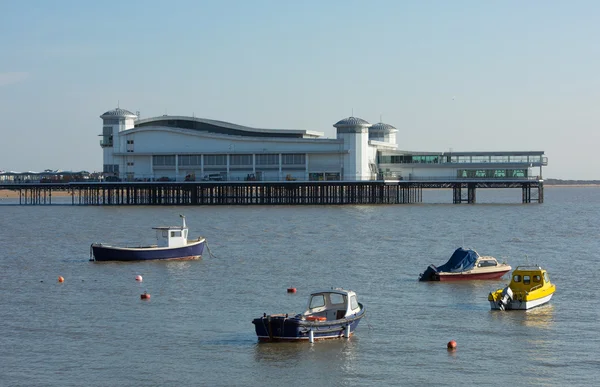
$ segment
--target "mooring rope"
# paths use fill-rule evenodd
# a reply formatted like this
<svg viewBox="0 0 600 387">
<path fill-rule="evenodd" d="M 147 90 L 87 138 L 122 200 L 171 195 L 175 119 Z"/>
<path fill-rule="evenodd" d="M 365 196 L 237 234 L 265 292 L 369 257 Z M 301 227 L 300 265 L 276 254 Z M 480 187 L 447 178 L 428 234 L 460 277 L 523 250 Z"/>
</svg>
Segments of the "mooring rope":
<svg viewBox="0 0 600 387">
<path fill-rule="evenodd" d="M 216 256 L 212 254 L 212 253 L 209 246 L 207 241 L 205 239 L 205 245 L 209 254 L 210 257 L 212 258 L 216 258 Z"/>
</svg>

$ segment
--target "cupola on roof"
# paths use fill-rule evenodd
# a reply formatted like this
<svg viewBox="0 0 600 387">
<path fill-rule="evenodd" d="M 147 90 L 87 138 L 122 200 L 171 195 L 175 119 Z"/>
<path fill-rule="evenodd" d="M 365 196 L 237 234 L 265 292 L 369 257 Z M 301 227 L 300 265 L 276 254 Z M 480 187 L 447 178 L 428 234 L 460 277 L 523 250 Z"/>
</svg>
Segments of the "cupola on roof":
<svg viewBox="0 0 600 387">
<path fill-rule="evenodd" d="M 393 126 L 392 125 L 381 122 L 374 124 L 368 129 L 371 131 L 387 132 L 387 133 L 395 131 L 397 131 L 397 129 Z"/>
<path fill-rule="evenodd" d="M 123 109 L 118 107 L 114 109 L 106 112 L 99 117 L 105 117 L 137 117 L 137 115 L 125 109 Z"/>
<path fill-rule="evenodd" d="M 355 127 L 359 126 L 368 127 L 372 125 L 367 121 L 357 117 L 349 117 L 339 121 L 335 124 L 333 126 L 337 128 L 346 127 Z"/>
</svg>

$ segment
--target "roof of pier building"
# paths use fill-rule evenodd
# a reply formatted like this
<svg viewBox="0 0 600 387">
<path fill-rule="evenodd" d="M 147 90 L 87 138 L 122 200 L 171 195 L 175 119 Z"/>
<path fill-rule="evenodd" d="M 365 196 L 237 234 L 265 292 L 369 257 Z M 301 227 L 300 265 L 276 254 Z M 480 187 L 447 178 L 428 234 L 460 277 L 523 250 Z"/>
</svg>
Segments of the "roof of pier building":
<svg viewBox="0 0 600 387">
<path fill-rule="evenodd" d="M 369 127 L 369 132 L 373 132 L 390 133 L 397 132 L 397 128 L 389 124 L 381 122 L 374 124 Z"/>
<path fill-rule="evenodd" d="M 101 118 L 110 117 L 137 117 L 137 115 L 125 109 L 123 109 L 119 107 L 115 108 L 106 112 L 100 116 Z"/>
<path fill-rule="evenodd" d="M 352 116 L 343 119 L 334 124 L 333 126 L 337 128 L 356 127 L 369 127 L 372 125 L 367 121 L 358 117 L 354 117 Z"/>
<path fill-rule="evenodd" d="M 172 116 L 164 115 L 164 116 L 149 118 L 136 121 L 135 128 L 154 127 L 163 127 L 206 132 L 229 135 L 252 137 L 287 138 L 321 138 L 325 135 L 321 132 L 307 130 L 291 129 L 274 129 L 254 128 L 223 121 L 202 118 L 183 116 Z"/>
</svg>

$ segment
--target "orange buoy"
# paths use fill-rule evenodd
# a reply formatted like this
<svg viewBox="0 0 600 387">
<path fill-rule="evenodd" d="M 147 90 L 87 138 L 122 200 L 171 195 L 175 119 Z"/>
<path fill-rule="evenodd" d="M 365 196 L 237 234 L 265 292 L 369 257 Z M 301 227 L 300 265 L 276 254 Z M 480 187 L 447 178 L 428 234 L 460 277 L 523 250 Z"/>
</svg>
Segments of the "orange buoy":
<svg viewBox="0 0 600 387">
<path fill-rule="evenodd" d="M 142 282 L 143 280 L 142 276 L 141 275 L 137 275 L 135 279 L 137 281 Z"/>
<path fill-rule="evenodd" d="M 141 299 L 150 299 L 151 297 L 151 295 L 146 292 L 144 292 L 141 296 L 140 295 Z"/>
<path fill-rule="evenodd" d="M 287 289 L 287 292 L 290 293 L 296 293 L 296 288 L 291 287 Z"/>
<path fill-rule="evenodd" d="M 58 277 L 58 282 L 62 283 L 63 281 L 64 283 L 64 278 L 61 276 Z"/>
<path fill-rule="evenodd" d="M 457 348 L 457 344 L 455 340 L 452 340 L 448 342 L 447 346 L 448 350 L 455 350 Z"/>
</svg>

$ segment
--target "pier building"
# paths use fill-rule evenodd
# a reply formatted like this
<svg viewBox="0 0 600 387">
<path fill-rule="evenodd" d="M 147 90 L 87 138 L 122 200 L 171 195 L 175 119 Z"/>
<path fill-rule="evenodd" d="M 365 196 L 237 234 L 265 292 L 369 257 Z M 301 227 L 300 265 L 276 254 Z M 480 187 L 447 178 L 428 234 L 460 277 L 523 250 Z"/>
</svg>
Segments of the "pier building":
<svg viewBox="0 0 600 387">
<path fill-rule="evenodd" d="M 103 173 L 109 181 L 361 181 L 385 180 L 424 181 L 542 181 L 542 167 L 548 164 L 543 151 L 421 152 L 400 150 L 397 143 L 397 127 L 382 122 L 372 124 L 358 117 L 343 118 L 332 125 L 336 128 L 336 138 L 325 138 L 323 132 L 301 129 L 273 129 L 253 128 L 227 122 L 194 117 L 166 115 L 144 119 L 125 109 L 117 108 L 101 114 L 102 130 L 100 145 L 103 151 Z"/>
</svg>

